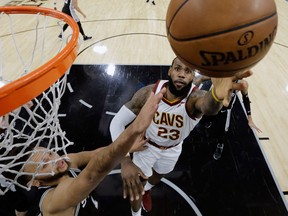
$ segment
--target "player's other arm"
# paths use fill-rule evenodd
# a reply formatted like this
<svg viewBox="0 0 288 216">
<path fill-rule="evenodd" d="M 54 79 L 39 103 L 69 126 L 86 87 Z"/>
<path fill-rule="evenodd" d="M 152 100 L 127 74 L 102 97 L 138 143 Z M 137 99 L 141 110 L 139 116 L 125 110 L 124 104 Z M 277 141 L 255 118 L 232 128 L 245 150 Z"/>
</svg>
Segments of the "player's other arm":
<svg viewBox="0 0 288 216">
<path fill-rule="evenodd" d="M 251 102 L 248 95 L 248 89 L 249 85 L 247 81 L 246 80 L 242 80 L 239 82 L 242 82 L 245 87 L 242 91 L 241 89 L 242 100 L 247 116 L 248 124 L 250 127 L 255 129 L 258 133 L 261 132 L 262 132 L 260 128 L 257 127 L 253 120 L 251 113 L 251 108 L 250 104 Z"/>
<path fill-rule="evenodd" d="M 136 119 L 130 124 L 112 144 L 95 150 L 91 152 L 90 159 L 83 171 L 75 178 L 67 178 L 59 184 L 53 192 L 49 193 L 49 206 L 47 211 L 51 213 L 58 213 L 66 209 L 74 207 L 91 193 L 103 179 L 115 166 L 119 164 L 122 159 L 127 153 L 133 144 L 139 139 L 150 124 L 153 117 L 158 108 L 158 104 L 162 98 L 165 92 L 164 88 L 163 91 L 155 95 L 151 93 L 145 104 L 142 108 Z M 59 200 L 60 196 L 62 200 Z M 45 199 L 48 204 L 47 199 Z"/>
<path fill-rule="evenodd" d="M 85 167 L 93 156 L 93 151 L 81 151 L 83 152 L 75 153 L 71 153 L 66 156 L 69 158 L 71 164 L 71 168 L 76 168 Z"/>
<path fill-rule="evenodd" d="M 76 11 L 77 10 L 85 19 L 86 17 L 86 16 L 83 11 L 82 11 L 78 5 L 78 0 L 73 0 L 73 5 Z"/>
</svg>

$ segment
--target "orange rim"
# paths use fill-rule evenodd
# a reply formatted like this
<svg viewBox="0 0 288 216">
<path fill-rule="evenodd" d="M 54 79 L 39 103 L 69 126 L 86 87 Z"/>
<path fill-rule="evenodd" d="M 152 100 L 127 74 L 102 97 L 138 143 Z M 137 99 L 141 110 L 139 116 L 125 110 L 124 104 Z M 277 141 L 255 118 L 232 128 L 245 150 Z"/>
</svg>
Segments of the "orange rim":
<svg viewBox="0 0 288 216">
<path fill-rule="evenodd" d="M 72 28 L 73 32 L 71 39 L 64 49 L 60 52 L 53 58 L 46 63 L 35 70 L 4 86 L 0 90 L 0 116 L 4 115 L 8 113 L 31 100 L 39 95 L 47 89 L 57 80 L 70 68 L 77 56 L 78 48 L 78 39 L 79 31 L 77 23 L 73 19 L 73 18 L 63 13 L 56 10 L 51 9 L 32 6 L 10 6 L 6 7 L 0 7 L 0 12 L 3 12 L 7 14 L 35 14 L 40 13 L 40 14 L 52 17 L 57 18 L 65 22 Z"/>
</svg>

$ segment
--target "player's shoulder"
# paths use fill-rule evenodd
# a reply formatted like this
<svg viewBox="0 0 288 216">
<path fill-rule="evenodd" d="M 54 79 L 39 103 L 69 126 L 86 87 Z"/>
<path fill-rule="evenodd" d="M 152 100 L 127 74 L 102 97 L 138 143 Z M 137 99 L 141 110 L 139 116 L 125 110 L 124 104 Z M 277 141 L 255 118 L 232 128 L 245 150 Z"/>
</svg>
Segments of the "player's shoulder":
<svg viewBox="0 0 288 216">
<path fill-rule="evenodd" d="M 156 86 L 156 84 L 150 84 L 146 86 L 145 85 L 146 89 L 150 90 L 153 90 Z"/>
<path fill-rule="evenodd" d="M 155 88 L 155 84 L 151 84 L 146 86 L 145 86 L 140 89 L 134 94 L 132 98 L 126 105 L 126 106 L 130 108 L 141 107 L 144 105 L 147 99 L 151 93 L 154 89 Z"/>
<path fill-rule="evenodd" d="M 145 86 L 138 90 L 137 93 L 143 95 L 149 95 L 151 92 L 152 91 L 155 89 L 156 85 L 157 84 L 151 84 L 146 86 Z"/>
</svg>

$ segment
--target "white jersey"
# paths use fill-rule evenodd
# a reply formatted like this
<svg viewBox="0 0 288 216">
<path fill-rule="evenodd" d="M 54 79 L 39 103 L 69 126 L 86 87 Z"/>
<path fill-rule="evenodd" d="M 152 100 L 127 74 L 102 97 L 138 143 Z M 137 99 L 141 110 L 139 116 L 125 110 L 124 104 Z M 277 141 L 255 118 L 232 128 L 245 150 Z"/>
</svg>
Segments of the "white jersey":
<svg viewBox="0 0 288 216">
<path fill-rule="evenodd" d="M 186 103 L 187 99 L 191 92 L 197 88 L 193 83 L 189 92 L 185 98 L 181 100 L 171 102 L 164 98 L 161 101 L 153 119 L 152 122 L 146 131 L 146 137 L 149 138 L 153 142 L 160 146 L 166 146 L 164 147 L 172 146 L 176 145 L 182 142 L 190 133 L 200 120 L 201 119 L 191 118 L 186 111 Z M 168 80 L 161 80 L 157 82 L 155 89 L 155 93 L 158 93 L 162 87 L 168 84 Z"/>
</svg>

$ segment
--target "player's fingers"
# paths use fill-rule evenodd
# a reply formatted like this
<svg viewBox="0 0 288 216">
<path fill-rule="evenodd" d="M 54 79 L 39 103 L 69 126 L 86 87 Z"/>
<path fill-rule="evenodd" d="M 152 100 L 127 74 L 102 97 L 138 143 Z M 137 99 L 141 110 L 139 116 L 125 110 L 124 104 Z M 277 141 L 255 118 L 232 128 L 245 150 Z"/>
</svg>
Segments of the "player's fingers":
<svg viewBox="0 0 288 216">
<path fill-rule="evenodd" d="M 139 178 L 137 178 L 134 183 L 131 184 L 131 187 L 133 195 L 133 199 L 135 200 L 139 200 L 140 196 L 140 194 L 141 196 L 143 189 L 144 191 L 143 186 Z"/>
<path fill-rule="evenodd" d="M 130 199 L 131 201 L 135 200 L 139 200 L 141 194 L 143 193 L 144 189 L 141 178 L 140 179 L 140 175 L 136 177 L 132 180 L 134 181 L 130 181 L 130 187 L 129 185 L 130 189 L 129 191 L 130 193 Z"/>
<path fill-rule="evenodd" d="M 224 97 L 223 102 L 222 102 L 224 107 L 228 107 L 232 97 L 232 92 L 233 86 L 232 89 L 228 90 L 228 92 L 226 96 Z"/>
<path fill-rule="evenodd" d="M 148 179 L 148 177 L 140 170 L 138 175 L 139 175 L 140 180 L 143 182 L 143 181 L 147 181 Z"/>
<path fill-rule="evenodd" d="M 224 102 L 222 102 L 224 107 L 228 107 L 230 102 L 230 101 L 226 96 L 223 101 Z"/>
<path fill-rule="evenodd" d="M 136 200 L 135 199 L 133 187 L 133 185 L 130 181 L 127 185 L 127 190 L 126 190 L 129 195 L 130 199 L 130 201 Z"/>
<path fill-rule="evenodd" d="M 145 191 L 144 190 L 144 186 L 143 186 L 146 182 L 148 179 L 148 177 L 140 170 L 139 169 L 138 178 L 135 178 L 134 193 L 134 198 L 138 200 L 140 198 L 140 194 L 144 195 Z"/>
<path fill-rule="evenodd" d="M 246 71 L 244 73 L 240 74 L 241 78 L 245 78 L 253 75 L 253 72 L 250 70 Z"/>
<path fill-rule="evenodd" d="M 142 184 L 143 185 L 148 179 L 148 177 L 144 175 L 144 174 L 141 170 L 139 173 L 139 178 Z M 143 186 L 141 193 L 143 196 L 145 192 L 144 189 L 144 188 Z"/>
<path fill-rule="evenodd" d="M 232 89 L 241 91 L 242 90 L 246 89 L 244 88 L 246 87 L 244 83 L 238 82 L 240 83 L 233 82 L 232 85 Z"/>
<path fill-rule="evenodd" d="M 259 127 L 254 126 L 254 127 L 258 133 L 262 132 L 261 129 L 257 128 Z"/>
<path fill-rule="evenodd" d="M 253 73 L 251 70 L 248 70 L 248 71 L 236 73 L 233 78 L 233 81 L 239 80 L 250 76 L 254 74 Z"/>
<path fill-rule="evenodd" d="M 127 197 L 127 185 L 125 181 L 123 181 L 123 198 L 126 199 Z"/>
<path fill-rule="evenodd" d="M 141 151 L 145 150 L 149 147 L 147 145 L 143 145 L 141 148 Z"/>
<path fill-rule="evenodd" d="M 137 178 L 136 183 L 134 186 L 134 196 L 135 200 L 139 200 L 141 194 L 142 196 L 144 189 L 143 184 L 140 178 Z"/>
<path fill-rule="evenodd" d="M 123 198 L 126 199 L 128 195 L 129 197 L 130 195 L 129 189 L 130 187 L 128 181 L 123 181 Z"/>
<path fill-rule="evenodd" d="M 162 96 L 160 94 L 161 99 L 163 97 L 167 90 L 165 86 L 164 88 L 162 88 L 160 92 L 161 92 Z"/>
<path fill-rule="evenodd" d="M 164 95 L 166 91 L 166 88 L 162 88 L 160 92 L 155 95 L 154 92 L 151 92 L 146 102 L 148 104 L 150 103 L 154 109 L 157 109 L 158 107 L 159 102 L 160 102 Z"/>
<path fill-rule="evenodd" d="M 136 200 L 140 199 L 139 198 L 139 194 L 138 191 L 137 182 L 129 182 L 131 183 L 130 188 L 131 189 L 130 198 L 131 201 Z"/>
<path fill-rule="evenodd" d="M 144 136 L 144 141 L 147 142 L 151 139 L 148 137 L 147 139 L 144 134 L 143 138 Z"/>
</svg>

